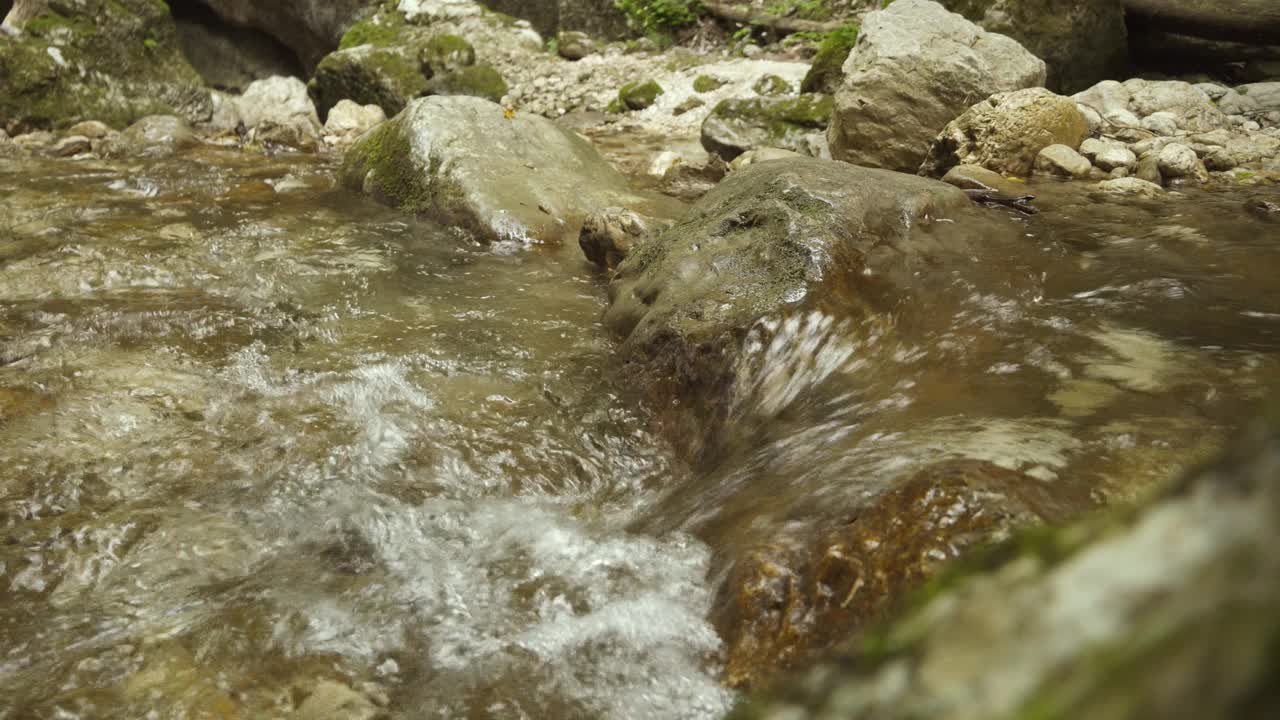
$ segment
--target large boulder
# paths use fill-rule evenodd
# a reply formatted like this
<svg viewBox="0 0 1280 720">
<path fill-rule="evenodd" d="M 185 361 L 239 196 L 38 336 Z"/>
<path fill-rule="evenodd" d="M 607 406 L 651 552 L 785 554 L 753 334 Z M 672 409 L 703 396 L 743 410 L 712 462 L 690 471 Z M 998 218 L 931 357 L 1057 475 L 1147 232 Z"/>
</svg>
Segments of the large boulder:
<svg viewBox="0 0 1280 720">
<path fill-rule="evenodd" d="M 325 57 L 319 64 L 309 87 L 322 117 L 342 99 L 379 106 L 389 116 L 399 113 L 411 99 L 427 95 L 471 95 L 497 101 L 508 91 L 505 81 L 490 65 L 476 63 L 476 50 L 466 39 L 456 35 L 444 34 L 406 22 L 398 12 L 382 12 L 357 23 L 343 37 L 338 50 Z"/>
<path fill-rule="evenodd" d="M 138 118 L 154 114 L 178 114 L 191 121 L 207 120 L 212 111 L 210 95 L 198 75 L 179 51 L 173 20 L 163 0 L 84 0 L 80 2 L 31 3 L 23 0 L 12 7 L 8 28 L 16 37 L 0 33 L 0 125 L 14 129 L 70 125 L 83 120 L 99 120 L 120 128 Z"/>
<path fill-rule="evenodd" d="M 608 207 L 626 207 L 650 217 L 670 217 L 679 212 L 679 203 L 661 196 L 633 192 L 624 177 L 599 155 L 589 141 L 545 118 L 524 113 L 508 114 L 500 105 L 478 98 L 462 96 L 433 96 L 412 101 L 402 113 L 361 138 L 346 155 L 341 174 L 343 184 L 393 206 L 470 230 L 482 239 L 556 243 L 576 241 L 585 216 Z"/>
<path fill-rule="evenodd" d="M 416 52 L 405 46 L 380 46 L 364 44 L 334 52 L 324 58 L 317 67 L 309 87 L 321 115 L 325 116 L 341 100 L 350 100 L 362 105 L 369 104 L 378 106 L 389 115 L 397 114 L 414 98 L 427 94 L 428 78 L 423 71 Z"/>
<path fill-rule="evenodd" d="M 269 3 L 258 0 L 200 0 L 229 23 L 262 31 L 272 36 L 294 51 L 307 68 L 313 68 L 322 57 L 336 48 L 341 38 L 363 8 L 377 4 L 371 0 L 273 0 Z"/>
<path fill-rule="evenodd" d="M 835 98 L 835 108 L 829 134 L 831 152 L 834 158 L 861 165 L 914 172 L 920 167 L 930 143 L 945 126 L 978 99 L 997 93 L 1044 85 L 1046 77 L 1046 64 L 1008 37 L 986 31 L 930 0 L 897 0 L 886 9 L 867 14 L 858 40 L 844 67 L 845 79 Z"/>
<path fill-rule="evenodd" d="M 1089 133 L 1088 123 L 1073 101 L 1041 88 L 1031 88 L 1012 92 L 997 94 L 974 106 L 947 125 L 930 148 L 929 154 L 920 170 L 921 174 L 940 177 L 953 167 L 962 164 L 980 165 L 996 172 L 1008 175 L 1025 176 L 1030 174 L 1040 151 L 1052 145 L 1063 145 L 1076 149 Z"/>
<path fill-rule="evenodd" d="M 1034 717 L 1191 720 L 1203 718 L 1270 718 L 1280 713 L 1280 696 L 1275 685 L 1280 637 L 1280 552 L 1280 413 L 1273 409 L 1269 420 L 1259 421 L 1217 462 L 1173 484 L 1142 509 L 1087 519 L 1066 528 L 1027 532 L 946 574 L 918 599 L 913 611 L 731 714 L 733 720 L 902 720 L 925 717 L 984 720 Z"/>
<path fill-rule="evenodd" d="M 703 148 L 726 161 L 732 161 L 743 153 L 756 148 L 771 147 L 793 151 L 817 157 L 827 154 L 825 135 L 832 113 L 832 100 L 828 95 L 805 94 L 797 97 L 766 97 L 727 99 L 720 102 L 706 118 L 701 127 L 701 141 Z"/>
<path fill-rule="evenodd" d="M 913 275 L 953 250 L 961 257 L 969 246 L 967 237 L 954 233 L 958 223 L 931 224 L 930 219 L 962 213 L 972 205 L 958 188 L 921 177 L 809 158 L 797 158 L 756 163 L 734 172 L 700 200 L 683 220 L 651 241 L 641 244 L 620 264 L 609 288 L 611 303 L 605 318 L 610 329 L 624 339 L 623 354 L 639 373 L 658 379 L 663 392 L 672 391 L 687 408 L 707 404 L 706 412 L 713 415 L 731 373 L 733 355 L 753 324 L 766 315 L 804 307 L 807 302 L 822 300 L 827 292 L 849 292 L 861 303 L 893 305 L 929 281 Z"/>
<path fill-rule="evenodd" d="M 1047 87 L 1059 92 L 1069 93 L 1081 90 L 1102 80 L 1122 76 L 1129 62 L 1124 9 L 1116 0 L 942 0 L 946 7 L 965 16 L 988 31 L 1010 36 L 1047 63 Z"/>
</svg>

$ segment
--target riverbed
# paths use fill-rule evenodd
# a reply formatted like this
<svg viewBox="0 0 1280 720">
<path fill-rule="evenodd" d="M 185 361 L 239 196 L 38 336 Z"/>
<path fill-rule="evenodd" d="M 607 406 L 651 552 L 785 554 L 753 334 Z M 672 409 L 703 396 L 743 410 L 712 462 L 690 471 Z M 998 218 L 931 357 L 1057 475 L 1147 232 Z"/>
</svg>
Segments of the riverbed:
<svg viewBox="0 0 1280 720">
<path fill-rule="evenodd" d="M 616 357 L 617 342 L 601 324 L 607 281 L 572 247 L 477 244 L 462 231 L 406 216 L 334 186 L 335 160 L 317 155 L 263 155 L 207 146 L 170 159 L 132 161 L 5 159 L 0 178 L 0 718 L 274 717 L 721 718 L 738 696 L 724 681 L 726 646 L 710 615 L 730 560 L 754 548 L 800 543 L 910 472 L 950 458 L 986 461 L 1037 484 L 1038 515 L 1055 521 L 1138 497 L 1212 453 L 1280 376 L 1280 222 L 1246 209 L 1252 200 L 1280 201 L 1270 187 L 1193 188 L 1154 202 L 1101 197 L 1083 183 L 1034 186 L 1041 212 L 1030 219 L 992 208 L 992 225 L 1020 239 L 948 278 L 935 295 L 875 317 L 812 306 L 762 322 L 750 339 L 714 458 L 683 455 Z"/>
</svg>

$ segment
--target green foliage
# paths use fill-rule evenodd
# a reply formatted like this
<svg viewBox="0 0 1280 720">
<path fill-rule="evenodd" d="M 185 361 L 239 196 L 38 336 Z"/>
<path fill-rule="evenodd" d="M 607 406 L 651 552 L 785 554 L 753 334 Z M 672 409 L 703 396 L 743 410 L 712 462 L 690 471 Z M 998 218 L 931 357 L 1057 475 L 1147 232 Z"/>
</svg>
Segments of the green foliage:
<svg viewBox="0 0 1280 720">
<path fill-rule="evenodd" d="M 821 20 L 830 17 L 831 11 L 826 0 L 774 0 L 765 7 L 766 13 L 777 16 L 795 16 L 808 19 Z"/>
<path fill-rule="evenodd" d="M 843 76 L 842 66 L 856 43 L 860 27 L 857 23 L 850 22 L 827 34 L 819 44 L 817 53 L 810 69 L 803 81 L 801 87 L 802 92 L 834 92 Z"/>
<path fill-rule="evenodd" d="M 699 0 L 614 0 L 615 6 L 625 14 L 634 28 L 647 35 L 662 35 L 692 24 L 696 21 L 702 10 Z"/>
</svg>

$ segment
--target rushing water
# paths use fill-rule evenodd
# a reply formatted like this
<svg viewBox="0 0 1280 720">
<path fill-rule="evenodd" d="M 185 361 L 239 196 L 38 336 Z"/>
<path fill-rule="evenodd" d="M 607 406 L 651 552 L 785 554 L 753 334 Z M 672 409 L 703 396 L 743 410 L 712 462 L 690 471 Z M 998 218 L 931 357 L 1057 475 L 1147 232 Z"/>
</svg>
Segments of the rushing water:
<svg viewBox="0 0 1280 720">
<path fill-rule="evenodd" d="M 1053 189 L 1015 256 L 980 258 L 931 303 L 892 320 L 831 317 L 818 311 L 764 321 L 748 341 L 719 458 L 687 469 L 667 446 L 615 362 L 615 344 L 600 325 L 604 287 L 572 248 L 479 247 L 449 229 L 413 220 L 332 188 L 332 166 L 313 158 L 266 158 L 207 148 L 180 159 L 125 163 L 6 159 L 0 172 L 0 718 L 277 717 L 718 718 L 735 699 L 720 683 L 722 646 L 708 618 L 722 557 L 815 524 L 880 489 L 902 470 L 946 457 L 983 457 L 1043 481 L 1065 514 L 1133 494 L 1211 450 L 1280 371 L 1280 225 L 1244 212 L 1242 193 L 1202 192 L 1148 206 L 1098 202 L 1082 190 Z"/>
</svg>

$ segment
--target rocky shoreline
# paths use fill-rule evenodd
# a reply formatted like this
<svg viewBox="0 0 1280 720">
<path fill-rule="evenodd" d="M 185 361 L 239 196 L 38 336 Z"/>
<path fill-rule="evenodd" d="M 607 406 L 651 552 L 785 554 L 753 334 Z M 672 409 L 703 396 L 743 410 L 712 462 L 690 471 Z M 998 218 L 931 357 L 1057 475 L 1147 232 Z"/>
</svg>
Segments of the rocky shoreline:
<svg viewBox="0 0 1280 720">
<path fill-rule="evenodd" d="M 647 37 L 612 5 L 578 18 L 553 2 L 523 20 L 467 0 L 413 0 L 315 10 L 316 3 L 288 3 L 283 17 L 266 17 L 236 3 L 210 2 L 214 13 L 273 36 L 311 75 L 259 77 L 241 87 L 210 88 L 182 54 L 175 25 L 158 0 L 88 3 L 73 15 L 64 4 L 17 1 L 0 43 L 0 160 L 37 156 L 77 161 L 154 159 L 207 144 L 252 153 L 318 153 L 332 159 L 340 186 L 416 216 L 457 228 L 469 241 L 513 249 L 579 246 L 608 289 L 605 325 L 619 342 L 619 363 L 656 408 L 663 433 L 693 467 L 713 467 L 727 446 L 742 441 L 737 402 L 753 374 L 751 354 L 784 328 L 856 321 L 877 339 L 923 298 L 946 292 L 977 256 L 1011 255 L 1039 193 L 1086 186 L 1099 206 L 1140 202 L 1174 209 L 1190 188 L 1228 193 L 1280 183 L 1280 67 L 1267 50 L 1277 39 L 1270 6 L 1238 1 L 1240 14 L 1265 21 L 1254 37 L 1232 13 L 1129 0 L 1130 13 L 1161 33 L 1203 24 L 1217 52 L 1206 73 L 1134 75 L 1124 9 L 1098 0 L 1049 17 L 1055 2 L 837 3 L 823 21 L 781 14 L 769 25 L 757 3 L 732 8 L 761 21 L 730 34 L 715 13 L 671 36 Z M 1091 652 L 1123 642 L 1123 632 L 1080 640 L 1051 664 L 1025 668 L 1007 697 L 967 698 L 955 683 L 997 682 L 1016 671 L 991 661 L 992 680 L 930 675 L 932 662 L 957 662 L 1013 635 L 1005 626 L 959 639 L 945 630 L 976 613 L 968 607 L 1012 582 L 1025 616 L 1053 583 L 1096 580 L 1103 595 L 1115 577 L 1085 571 L 1123 555 L 1171 522 L 1224 528 L 1246 519 L 1251 533 L 1216 535 L 1204 557 L 1171 559 L 1168 583 L 1141 592 L 1190 594 L 1218 552 L 1270 573 L 1274 561 L 1258 550 L 1276 537 L 1275 489 L 1258 467 L 1274 468 L 1274 427 L 1252 434 L 1238 496 L 1211 470 L 1181 495 L 1162 496 L 1106 540 L 1054 540 L 1053 558 L 1015 556 L 881 637 L 870 632 L 952 558 L 1026 528 L 1065 522 L 1065 499 L 1025 470 L 942 459 L 916 468 L 831 518 L 818 536 L 721 559 L 714 570 L 723 578 L 713 619 L 727 645 L 726 684 L 758 688 L 843 641 L 882 643 L 811 669 L 798 695 L 784 688 L 742 717 L 913 717 L 918 708 L 951 707 L 956 717 L 1014 717 L 1052 701 L 1052 718 L 1092 704 L 1055 695 L 1048 677 L 1066 666 L 1075 682 L 1115 693 L 1105 678 L 1082 670 Z M 1257 620 L 1274 645 L 1253 644 L 1229 694 L 1196 705 L 1199 718 L 1257 700 L 1259 679 L 1275 669 L 1275 621 Z M 1180 643 L 1203 612 L 1171 612 L 1162 631 Z M 1268 223 L 1280 218 L 1280 205 L 1255 200 L 1239 208 Z M 777 21 L 831 30 L 792 42 Z M 1143 693 L 1121 717 L 1138 718 L 1163 705 Z M 1053 643 L 1070 629 L 1046 621 L 1036 637 Z M 1151 684 L 1187 670 L 1173 663 L 1152 668 Z M 1257 597 L 1280 598 L 1274 583 L 1257 583 Z M 896 521 L 916 511 L 925 519 L 905 530 Z M 885 537 L 904 551 L 891 555 L 877 549 Z M 1256 596 L 1223 598 L 1257 610 Z"/>
</svg>

